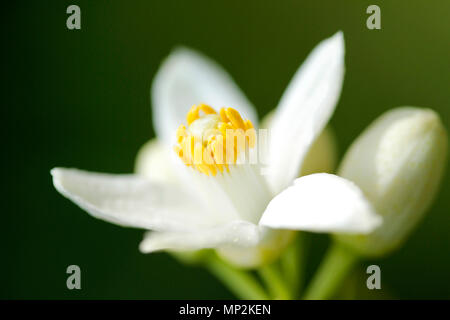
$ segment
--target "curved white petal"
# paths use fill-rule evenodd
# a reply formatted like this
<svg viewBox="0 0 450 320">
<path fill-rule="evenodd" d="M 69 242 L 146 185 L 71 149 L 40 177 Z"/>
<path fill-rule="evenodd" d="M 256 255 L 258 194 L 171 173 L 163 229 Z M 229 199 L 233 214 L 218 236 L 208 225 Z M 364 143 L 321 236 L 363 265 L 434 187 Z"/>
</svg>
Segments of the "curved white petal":
<svg viewBox="0 0 450 320">
<path fill-rule="evenodd" d="M 179 125 L 185 122 L 185 117 L 187 112 L 193 104 L 205 103 L 217 108 L 226 106 L 234 108 L 240 112 L 243 117 L 249 119 L 256 125 L 257 117 L 254 108 L 224 69 L 208 58 L 193 50 L 185 48 L 178 48 L 171 53 L 161 66 L 153 82 L 152 89 L 153 118 L 154 126 L 159 138 L 161 138 L 166 142 L 171 143 L 175 137 L 175 131 Z"/>
<path fill-rule="evenodd" d="M 197 250 L 207 248 L 215 248 L 228 245 L 248 247 L 256 245 L 260 240 L 260 227 L 252 223 L 240 220 L 236 220 L 229 223 L 210 228 L 207 228 L 193 232 L 150 232 L 146 233 L 144 238 L 139 247 L 142 252 L 147 253 L 162 250 Z"/>
<path fill-rule="evenodd" d="M 332 37 L 321 42 L 312 52 L 294 76 L 282 97 L 278 107 L 276 110 L 271 128 L 271 138 L 269 154 L 268 180 L 274 192 L 278 192 L 290 185 L 300 171 L 302 162 L 309 148 L 324 128 L 332 114 L 337 103 L 342 86 L 344 71 L 344 41 L 342 32 L 338 32 Z"/>
<path fill-rule="evenodd" d="M 269 204 L 260 221 L 260 225 L 274 228 L 323 232 L 362 233 L 368 233 L 381 224 L 381 217 L 376 214 L 371 205 L 362 192 L 355 184 L 338 176 L 324 173 L 318 173 L 296 179 L 293 186 L 289 187 L 274 198 Z"/>
<path fill-rule="evenodd" d="M 134 175 L 117 175 L 87 172 L 75 169 L 56 168 L 51 171 L 55 188 L 64 196 L 71 200 L 94 217 L 123 226 L 142 228 L 156 230 L 189 230 L 216 224 L 211 215 L 207 214 L 195 201 L 175 186 L 168 185 L 151 182 L 145 178 Z"/>
</svg>

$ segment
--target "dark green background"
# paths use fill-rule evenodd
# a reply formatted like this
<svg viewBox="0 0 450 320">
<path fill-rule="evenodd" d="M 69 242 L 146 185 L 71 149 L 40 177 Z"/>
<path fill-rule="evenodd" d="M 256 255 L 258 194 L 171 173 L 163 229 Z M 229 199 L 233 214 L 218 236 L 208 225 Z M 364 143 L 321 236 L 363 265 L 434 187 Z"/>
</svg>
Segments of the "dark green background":
<svg viewBox="0 0 450 320">
<path fill-rule="evenodd" d="M 49 171 L 53 166 L 66 166 L 113 173 L 131 173 L 137 149 L 153 135 L 149 91 L 151 82 L 160 62 L 175 45 L 182 44 L 198 49 L 215 59 L 227 69 L 257 108 L 261 117 L 273 108 L 296 69 L 316 44 L 340 29 L 344 31 L 346 43 L 346 75 L 340 102 L 331 122 L 338 136 L 341 156 L 353 139 L 377 116 L 394 106 L 413 105 L 433 108 L 439 112 L 447 129 L 450 124 L 450 1 L 208 1 L 18 1 L 2 9 L 3 84 L 2 88 L 3 186 L 1 245 L 0 298 L 228 298 L 233 297 L 218 281 L 201 268 L 183 266 L 165 253 L 144 255 L 137 252 L 143 231 L 118 227 L 92 218 L 57 193 L 52 186 Z M 382 270 L 383 297 L 410 298 L 450 298 L 450 186 L 448 170 L 440 194 L 426 218 L 403 248 L 388 258 L 377 262 Z M 310 239 L 309 274 L 314 269 L 328 241 L 326 236 L 312 235 Z M 71 4 L 80 5 L 82 14 L 82 30 L 70 32 L 66 27 L 66 7 Z M 82 291 L 66 290 L 66 266 L 76 264 L 82 268 Z M 374 3 L 381 7 L 382 30 L 367 30 L 365 8 Z"/>
</svg>

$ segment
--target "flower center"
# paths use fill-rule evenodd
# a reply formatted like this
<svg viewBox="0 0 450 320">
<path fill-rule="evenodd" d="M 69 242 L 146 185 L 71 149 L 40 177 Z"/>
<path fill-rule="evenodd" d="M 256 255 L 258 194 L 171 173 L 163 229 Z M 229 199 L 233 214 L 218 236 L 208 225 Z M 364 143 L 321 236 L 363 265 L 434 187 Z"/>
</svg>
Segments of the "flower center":
<svg viewBox="0 0 450 320">
<path fill-rule="evenodd" d="M 193 105 L 187 114 L 186 119 L 188 127 L 182 124 L 178 128 L 176 133 L 177 143 L 174 147 L 174 150 L 187 166 L 191 166 L 195 169 L 206 175 L 210 175 L 215 176 L 218 172 L 222 173 L 229 172 L 229 165 L 234 165 L 243 161 L 249 150 L 255 147 L 256 133 L 254 127 L 250 120 L 243 120 L 238 111 L 232 108 L 221 108 L 219 114 L 211 107 L 205 104 Z"/>
<path fill-rule="evenodd" d="M 194 170 L 181 170 L 193 190 L 199 190 L 200 200 L 208 211 L 212 213 L 217 221 L 224 222 L 240 219 L 255 223 L 259 221 L 261 214 L 271 198 L 271 193 L 261 172 L 257 157 L 256 132 L 250 120 L 244 120 L 236 109 L 229 108 L 223 108 L 218 112 L 206 104 L 199 104 L 191 107 L 186 117 L 187 126 L 180 125 L 176 133 L 177 144 L 173 148 L 185 165 Z"/>
</svg>

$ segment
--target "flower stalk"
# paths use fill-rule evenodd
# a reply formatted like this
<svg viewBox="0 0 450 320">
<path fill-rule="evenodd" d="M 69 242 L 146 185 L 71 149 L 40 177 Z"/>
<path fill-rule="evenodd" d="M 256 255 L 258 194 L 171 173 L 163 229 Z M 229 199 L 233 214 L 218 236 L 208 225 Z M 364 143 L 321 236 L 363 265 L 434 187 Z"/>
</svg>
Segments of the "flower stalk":
<svg viewBox="0 0 450 320">
<path fill-rule="evenodd" d="M 299 297 L 303 284 L 304 270 L 304 266 L 305 252 L 306 245 L 305 244 L 305 235 L 300 233 L 299 233 L 293 241 L 291 245 L 287 248 L 280 258 L 281 267 L 283 275 L 284 275 L 285 281 L 290 288 L 290 292 L 292 293 L 292 298 L 296 298 Z"/>
<path fill-rule="evenodd" d="M 286 284 L 285 280 L 282 276 L 278 265 L 273 263 L 274 264 L 270 264 L 260 267 L 258 272 L 261 277 L 266 285 L 270 294 L 271 298 L 277 300 L 288 300 L 292 299 L 292 294 L 289 287 Z"/>
<path fill-rule="evenodd" d="M 231 291 L 240 299 L 257 300 L 266 300 L 271 299 L 264 289 L 258 281 L 250 272 L 240 269 L 234 267 L 217 257 L 216 255 L 213 255 L 205 261 L 205 265 L 209 270 L 213 274 L 223 282 L 228 288 Z"/>
<path fill-rule="evenodd" d="M 304 299 L 309 300 L 319 300 L 331 298 L 339 288 L 342 282 L 358 261 L 359 257 L 351 250 L 339 243 L 334 243 L 328 250 L 325 257 L 322 261 L 307 290 L 304 296 Z"/>
</svg>

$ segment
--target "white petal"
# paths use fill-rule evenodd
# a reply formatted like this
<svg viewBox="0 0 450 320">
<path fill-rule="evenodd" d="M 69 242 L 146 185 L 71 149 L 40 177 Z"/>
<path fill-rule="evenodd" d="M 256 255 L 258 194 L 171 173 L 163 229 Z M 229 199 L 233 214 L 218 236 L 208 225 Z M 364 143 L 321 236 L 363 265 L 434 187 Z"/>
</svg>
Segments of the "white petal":
<svg viewBox="0 0 450 320">
<path fill-rule="evenodd" d="M 209 226 L 215 223 L 208 214 L 189 197 L 176 187 L 169 185 L 154 183 L 142 177 L 134 175 L 114 175 L 98 173 L 92 173 L 75 169 L 54 168 L 51 172 L 55 188 L 64 196 L 71 200 L 94 217 L 124 226 L 158 230 L 189 230 Z"/>
<path fill-rule="evenodd" d="M 294 185 L 283 191 L 270 202 L 261 219 L 260 224 L 266 226 L 274 228 L 323 232 L 364 233 L 369 233 L 381 223 L 381 219 L 374 211 L 371 205 L 366 199 L 361 191 L 354 183 L 334 175 L 323 173 L 319 173 L 295 179 Z"/>
<path fill-rule="evenodd" d="M 184 48 L 180 48 L 173 51 L 161 66 L 153 82 L 152 89 L 153 117 L 154 127 L 161 139 L 170 144 L 175 139 L 175 131 L 179 125 L 185 122 L 185 117 L 187 112 L 193 104 L 206 103 L 215 108 L 232 107 L 239 111 L 243 117 L 249 119 L 256 125 L 257 117 L 254 108 L 224 69 L 208 58 L 192 50 Z"/>
<path fill-rule="evenodd" d="M 332 37 L 320 43 L 312 52 L 297 72 L 286 90 L 275 113 L 271 130 L 271 140 L 269 154 L 268 180 L 274 192 L 278 192 L 291 184 L 300 171 L 301 164 L 309 148 L 324 128 L 332 114 L 337 103 L 343 82 L 344 68 L 344 41 L 342 32 L 338 32 Z"/>
<path fill-rule="evenodd" d="M 155 182 L 168 183 L 177 183 L 179 179 L 178 178 L 171 157 L 170 152 L 174 152 L 165 145 L 160 143 L 157 139 L 151 139 L 141 147 L 136 157 L 135 166 L 135 172 L 140 175 L 142 175 Z"/>
<path fill-rule="evenodd" d="M 225 224 L 192 232 L 147 232 L 144 238 L 140 245 L 140 250 L 145 253 L 161 250 L 197 250 L 207 248 L 215 248 L 227 245 L 232 245 L 248 247 L 256 245 L 260 239 L 260 229 L 257 225 L 244 221 L 236 220 Z"/>
</svg>

